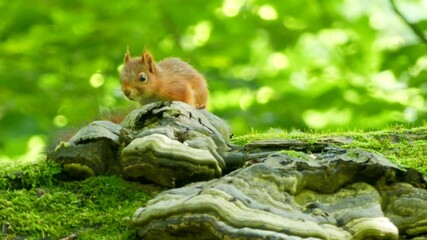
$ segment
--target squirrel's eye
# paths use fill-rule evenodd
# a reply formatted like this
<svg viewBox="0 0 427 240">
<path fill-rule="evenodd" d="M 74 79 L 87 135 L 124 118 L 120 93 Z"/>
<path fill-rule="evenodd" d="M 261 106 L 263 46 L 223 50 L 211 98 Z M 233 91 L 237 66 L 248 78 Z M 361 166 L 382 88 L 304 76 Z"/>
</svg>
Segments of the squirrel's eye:
<svg viewBox="0 0 427 240">
<path fill-rule="evenodd" d="M 141 82 L 145 82 L 147 79 L 147 75 L 144 73 L 140 73 L 139 75 L 139 79 Z"/>
</svg>

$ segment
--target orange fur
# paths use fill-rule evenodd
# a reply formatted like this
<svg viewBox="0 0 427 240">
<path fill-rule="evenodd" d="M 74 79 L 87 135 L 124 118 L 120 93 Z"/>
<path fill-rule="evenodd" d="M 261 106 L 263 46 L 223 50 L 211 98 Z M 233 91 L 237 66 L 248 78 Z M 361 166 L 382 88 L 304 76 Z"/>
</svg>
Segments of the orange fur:
<svg viewBox="0 0 427 240">
<path fill-rule="evenodd" d="M 208 93 L 206 81 L 200 73 L 187 63 L 177 58 L 167 58 L 157 63 L 148 51 L 144 51 L 141 57 L 132 58 L 128 49 L 124 61 L 124 66 L 121 75 L 121 84 L 124 94 L 131 100 L 137 101 L 144 105 L 155 101 L 176 100 L 185 102 L 197 108 L 205 108 L 207 104 Z M 146 80 L 141 80 L 144 75 L 146 76 Z"/>
</svg>

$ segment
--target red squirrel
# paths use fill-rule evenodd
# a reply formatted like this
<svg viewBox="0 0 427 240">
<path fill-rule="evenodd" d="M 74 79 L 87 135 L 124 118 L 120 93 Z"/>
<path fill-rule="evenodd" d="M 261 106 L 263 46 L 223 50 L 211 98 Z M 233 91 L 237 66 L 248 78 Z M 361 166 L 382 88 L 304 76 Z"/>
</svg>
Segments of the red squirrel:
<svg viewBox="0 0 427 240">
<path fill-rule="evenodd" d="M 125 54 L 124 63 L 120 78 L 123 93 L 130 99 L 140 103 L 145 104 L 157 101 L 172 100 L 177 100 L 185 102 L 197 108 L 202 109 L 206 107 L 208 94 L 207 84 L 202 75 L 189 64 L 177 58 L 167 58 L 157 63 L 156 64 L 152 56 L 148 51 L 144 51 L 141 57 L 136 57 L 132 58 L 128 49 Z M 126 113 L 130 111 L 129 109 L 122 109 L 111 112 L 102 114 L 101 119 L 110 121 L 115 123 L 119 123 L 126 117 Z M 60 141 L 67 141 L 77 132 L 72 130 L 67 130 L 54 135 L 51 140 L 53 149 Z"/>
<path fill-rule="evenodd" d="M 145 104 L 157 101 L 178 100 L 189 104 L 199 109 L 205 108 L 207 104 L 208 91 L 206 82 L 202 75 L 189 64 L 177 58 L 167 58 L 156 63 L 150 52 L 144 51 L 141 57 L 136 57 L 132 58 L 128 48 L 124 58 L 124 64 L 120 78 L 122 90 L 126 97 L 141 104 Z"/>
</svg>

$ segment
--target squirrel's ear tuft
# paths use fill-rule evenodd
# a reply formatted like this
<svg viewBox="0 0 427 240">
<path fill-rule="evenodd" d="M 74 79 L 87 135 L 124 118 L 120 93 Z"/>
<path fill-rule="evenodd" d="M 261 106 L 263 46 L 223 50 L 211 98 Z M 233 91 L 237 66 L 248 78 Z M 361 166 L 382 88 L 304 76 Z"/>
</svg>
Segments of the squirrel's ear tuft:
<svg viewBox="0 0 427 240">
<path fill-rule="evenodd" d="M 142 55 L 142 61 L 146 68 L 150 73 L 156 73 L 155 63 L 153 58 L 150 52 L 146 50 L 145 50 Z"/>
<path fill-rule="evenodd" d="M 129 46 L 127 46 L 127 49 L 125 55 L 124 62 L 127 63 L 131 60 L 131 54 L 130 56 Z"/>
</svg>

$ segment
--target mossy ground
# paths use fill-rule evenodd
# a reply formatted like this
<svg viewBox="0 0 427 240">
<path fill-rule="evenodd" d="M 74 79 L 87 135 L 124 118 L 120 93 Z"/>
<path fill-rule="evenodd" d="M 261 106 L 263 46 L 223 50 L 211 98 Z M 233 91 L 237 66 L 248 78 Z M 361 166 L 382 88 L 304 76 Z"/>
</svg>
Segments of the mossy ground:
<svg viewBox="0 0 427 240">
<path fill-rule="evenodd" d="M 148 185 L 126 181 L 114 176 L 102 176 L 94 177 L 81 181 L 65 181 L 54 178 L 60 171 L 57 165 L 47 163 L 42 160 L 35 164 L 9 165 L 3 165 L 0 172 L 0 239 L 60 239 L 74 234 L 80 239 L 136 239 L 136 232 L 133 227 L 129 225 L 129 220 L 135 210 L 143 205 L 154 195 L 159 192 L 159 188 L 152 188 Z"/>
<path fill-rule="evenodd" d="M 161 188 L 139 183 L 126 181 L 114 176 L 104 176 L 92 177 L 82 181 L 67 181 L 56 177 L 62 170 L 54 164 L 41 160 L 31 164 L 0 163 L 0 239 L 59 239 L 75 234 L 80 239 L 137 239 L 136 230 L 129 224 L 129 220 L 135 210 L 140 207 L 145 205 L 148 200 L 159 192 Z M 360 148 L 381 153 L 397 164 L 417 169 L 427 176 L 427 128 L 416 128 L 410 130 L 400 129 L 372 132 L 325 132 L 319 133 L 313 132 L 305 133 L 298 131 L 287 132 L 281 131 L 262 133 L 253 132 L 244 136 L 236 137 L 231 141 L 235 144 L 242 145 L 255 140 L 272 139 L 299 139 L 314 143 L 325 137 L 345 137 L 353 139 L 352 143 L 340 144 L 343 148 Z"/>
</svg>

